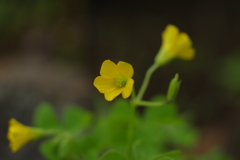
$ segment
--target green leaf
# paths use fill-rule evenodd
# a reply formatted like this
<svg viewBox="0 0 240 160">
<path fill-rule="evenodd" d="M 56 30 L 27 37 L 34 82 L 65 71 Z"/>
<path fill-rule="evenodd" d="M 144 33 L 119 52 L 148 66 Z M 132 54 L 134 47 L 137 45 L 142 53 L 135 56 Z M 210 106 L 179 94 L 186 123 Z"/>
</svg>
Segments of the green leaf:
<svg viewBox="0 0 240 160">
<path fill-rule="evenodd" d="M 180 125 L 174 125 L 162 126 L 162 128 L 167 136 L 165 137 L 172 143 L 177 146 L 186 147 L 190 147 L 194 145 L 195 145 L 198 140 L 198 133 L 196 129 L 191 126 L 191 125 L 186 122 Z"/>
<path fill-rule="evenodd" d="M 162 158 L 156 159 L 159 160 L 175 160 L 169 157 L 164 157 Z"/>
<path fill-rule="evenodd" d="M 74 153 L 75 151 L 75 146 L 74 142 L 70 139 L 61 135 L 57 136 L 55 136 L 55 137 L 45 141 L 41 143 L 40 148 L 40 152 L 47 158 L 53 160 L 65 159 L 70 157 L 71 156 L 70 153 Z"/>
<path fill-rule="evenodd" d="M 159 146 L 155 144 L 158 142 L 153 143 L 149 143 L 146 139 L 142 139 L 140 140 L 135 142 L 134 146 L 133 147 L 133 152 L 136 158 L 136 160 L 148 160 L 154 156 L 152 155 L 157 155 L 159 152 Z M 160 147 L 161 149 L 161 146 Z"/>
<path fill-rule="evenodd" d="M 84 153 L 84 156 L 89 156 L 85 153 L 92 155 L 95 156 L 96 150 L 98 155 L 102 152 L 103 148 L 105 152 L 106 148 L 112 148 L 120 150 L 125 150 L 127 141 L 127 132 L 130 116 L 130 108 L 129 104 L 127 100 L 122 99 L 118 98 L 120 99 L 116 99 L 113 103 L 109 103 L 108 105 L 112 105 L 108 107 L 109 112 L 104 114 L 100 114 L 91 133 L 87 135 L 88 136 L 81 140 L 80 147 Z"/>
<path fill-rule="evenodd" d="M 109 116 L 107 120 L 107 128 L 106 128 L 108 132 L 107 135 L 109 136 L 111 144 L 113 144 L 115 148 L 121 149 L 125 148 L 125 146 L 127 142 L 127 134 L 129 125 L 131 110 L 130 106 L 129 101 L 122 99 L 120 99 L 120 98 L 116 100 L 111 107 L 110 115 Z"/>
<path fill-rule="evenodd" d="M 98 147 L 100 151 L 101 148 L 106 148 L 106 146 L 109 146 L 111 140 L 111 136 L 109 132 L 109 122 L 107 118 L 108 117 L 100 117 L 97 121 L 97 122 L 94 128 L 93 127 L 93 132 L 91 132 L 90 137 L 91 135 L 94 140 L 94 141 L 92 144 L 91 141 L 87 144 L 90 144 L 92 145 L 89 147 L 88 148 Z M 88 146 L 90 145 L 86 145 Z"/>
<path fill-rule="evenodd" d="M 131 109 L 130 106 L 131 108 L 129 101 L 121 98 L 119 98 L 115 100 L 111 107 L 111 117 L 117 117 L 122 119 L 129 118 L 131 113 Z"/>
<path fill-rule="evenodd" d="M 70 152 L 74 151 L 73 150 L 73 146 L 70 140 L 68 139 L 62 139 L 59 144 L 58 151 L 58 153 L 59 157 L 63 159 L 68 157 L 70 156 Z"/>
<path fill-rule="evenodd" d="M 42 102 L 44 103 L 39 104 L 35 111 L 33 118 L 33 122 L 36 127 L 39 127 L 45 129 L 56 129 L 60 128 L 59 122 L 54 110 L 51 104 L 47 102 Z"/>
<path fill-rule="evenodd" d="M 99 148 L 97 147 L 103 143 L 99 144 L 99 141 L 96 140 L 95 137 L 91 136 L 91 132 L 89 136 L 88 134 L 88 137 L 84 137 L 83 139 L 77 139 L 74 141 L 76 145 L 74 149 L 80 154 L 81 154 L 83 158 L 81 159 L 88 160 L 97 160 L 99 156 L 99 153 L 102 149 L 102 147 Z M 102 136 L 98 137 L 96 138 L 102 138 Z"/>
<path fill-rule="evenodd" d="M 143 121 L 139 127 L 141 130 L 142 134 L 141 136 L 146 147 L 146 143 L 152 143 L 153 146 L 156 146 L 155 142 L 161 143 L 160 147 L 165 145 L 163 144 L 169 143 L 176 147 L 189 147 L 197 143 L 198 137 L 197 131 L 183 118 L 177 115 L 177 108 L 174 102 L 160 107 L 150 107 L 146 108 L 143 118 Z M 165 97 L 161 96 L 157 96 L 152 100 L 155 101 L 165 101 Z"/>
<path fill-rule="evenodd" d="M 113 151 L 109 151 L 102 156 L 99 160 L 127 160 L 127 159 L 124 155 L 117 151 L 111 150 Z"/>
<path fill-rule="evenodd" d="M 181 152 L 180 150 L 176 150 L 172 151 L 158 155 L 159 156 L 156 156 L 150 160 L 161 160 L 165 158 L 172 159 L 172 157 L 174 157 L 178 156 Z"/>
<path fill-rule="evenodd" d="M 92 114 L 77 106 L 73 106 L 66 108 L 63 112 L 63 123 L 64 129 L 65 129 L 73 134 L 77 134 L 83 129 L 89 125 L 92 119 Z"/>
<path fill-rule="evenodd" d="M 147 121 L 158 122 L 165 123 L 171 120 L 177 116 L 177 109 L 175 103 L 170 103 L 160 107 L 147 107 L 144 115 L 144 119 Z M 166 98 L 162 96 L 157 96 L 153 98 L 152 101 L 157 102 L 167 101 L 166 100 Z"/>
<path fill-rule="evenodd" d="M 44 157 L 48 158 L 46 159 L 54 160 L 58 160 L 60 159 L 59 156 L 58 148 L 60 140 L 62 140 L 58 137 L 53 138 L 48 140 L 46 140 L 40 144 L 40 151 Z"/>
</svg>

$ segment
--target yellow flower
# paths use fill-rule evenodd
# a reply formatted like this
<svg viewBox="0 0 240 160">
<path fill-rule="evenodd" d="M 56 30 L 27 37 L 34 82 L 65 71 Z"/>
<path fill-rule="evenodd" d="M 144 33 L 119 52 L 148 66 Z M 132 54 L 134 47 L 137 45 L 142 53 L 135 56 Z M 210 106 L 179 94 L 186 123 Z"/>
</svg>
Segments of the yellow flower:
<svg viewBox="0 0 240 160">
<path fill-rule="evenodd" d="M 166 29 L 163 31 L 162 36 L 162 45 L 155 59 L 155 60 L 159 65 L 163 65 L 166 64 L 175 58 L 179 58 L 185 60 L 190 60 L 194 58 L 195 53 L 195 49 L 193 48 L 192 47 L 192 42 L 188 35 L 187 34 L 182 32 L 180 33 L 178 28 L 176 26 L 172 25 L 167 25 Z"/>
<path fill-rule="evenodd" d="M 27 143 L 31 141 L 41 137 L 43 134 L 42 130 L 40 129 L 29 127 L 26 126 L 20 123 L 13 118 L 12 117 L 9 121 L 9 126 L 8 130 L 7 137 L 10 142 L 10 144 L 9 144 L 12 151 L 12 152 L 16 152 L 17 151 Z"/>
<path fill-rule="evenodd" d="M 107 101 L 111 101 L 115 98 L 120 94 L 122 93 L 122 98 L 127 98 L 131 95 L 133 87 L 134 81 L 132 78 L 133 74 L 134 74 L 133 67 L 128 63 L 120 61 L 116 64 L 109 60 L 105 60 L 102 65 L 101 67 L 100 74 L 101 76 L 96 77 L 93 84 L 98 89 L 100 93 L 104 93 L 104 96 Z"/>
</svg>

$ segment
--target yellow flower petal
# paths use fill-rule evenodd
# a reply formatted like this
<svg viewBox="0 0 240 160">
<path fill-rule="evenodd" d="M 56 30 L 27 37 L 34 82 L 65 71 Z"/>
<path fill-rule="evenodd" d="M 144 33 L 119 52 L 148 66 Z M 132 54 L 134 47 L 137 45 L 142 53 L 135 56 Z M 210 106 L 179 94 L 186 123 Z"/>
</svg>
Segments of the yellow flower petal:
<svg viewBox="0 0 240 160">
<path fill-rule="evenodd" d="M 111 101 L 115 98 L 120 94 L 122 93 L 123 97 L 125 98 L 129 97 L 132 92 L 133 85 L 134 81 L 131 77 L 133 76 L 134 72 L 132 65 L 128 63 L 120 61 L 117 65 L 111 61 L 109 60 L 105 60 L 102 65 L 100 72 L 101 77 L 100 75 L 94 79 L 93 85 L 98 89 L 100 93 L 104 93 L 105 99 L 109 101 Z"/>
<path fill-rule="evenodd" d="M 134 81 L 133 79 L 128 79 L 128 81 L 122 93 L 123 98 L 125 98 L 125 99 L 129 97 L 131 95 L 133 87 Z"/>
<path fill-rule="evenodd" d="M 95 87 L 99 90 L 100 93 L 107 93 L 113 91 L 115 88 L 116 90 L 116 87 L 115 82 L 113 78 L 105 78 L 101 76 L 99 76 L 95 78 L 94 83 L 93 83 Z"/>
<path fill-rule="evenodd" d="M 120 73 L 121 74 L 127 78 L 131 78 L 132 77 L 134 73 L 132 65 L 128 63 L 121 61 L 119 61 L 117 65 L 117 68 Z"/>
<path fill-rule="evenodd" d="M 43 137 L 43 132 L 41 129 L 31 128 L 33 127 L 28 127 L 22 124 L 15 120 L 16 119 L 11 118 L 9 121 L 9 126 L 8 130 L 7 137 L 10 142 L 10 144 L 9 144 L 12 151 L 12 152 L 16 152 L 17 151 L 21 148 L 27 143 L 31 141 L 41 137 L 42 135 Z"/>
<path fill-rule="evenodd" d="M 104 96 L 107 101 L 111 101 L 115 98 L 120 94 L 121 94 L 124 89 L 125 88 L 117 88 L 111 92 L 107 93 L 104 94 Z"/>
<path fill-rule="evenodd" d="M 194 56 L 195 50 L 191 47 L 192 43 L 190 38 L 189 37 L 186 33 L 181 33 L 179 36 L 178 40 L 177 40 L 175 48 L 176 52 L 176 55 L 175 56 L 182 59 L 187 60 L 191 60 Z"/>
<path fill-rule="evenodd" d="M 118 76 L 121 74 L 118 72 L 117 65 L 115 63 L 109 60 L 105 60 L 102 65 L 100 71 L 100 75 L 107 78 L 113 78 Z"/>
<path fill-rule="evenodd" d="M 192 42 L 188 35 L 187 34 L 182 32 L 180 33 L 177 27 L 173 25 L 168 25 L 162 34 L 162 45 L 158 53 L 155 58 L 155 62 L 159 64 L 160 66 L 168 64 L 169 62 L 175 58 L 179 58 L 185 60 L 190 60 L 194 58 L 195 52 L 194 48 L 192 46 Z"/>
<path fill-rule="evenodd" d="M 178 37 L 179 33 L 179 31 L 177 27 L 173 25 L 169 24 L 166 28 L 162 34 L 163 46 L 165 45 L 170 46 L 168 45 L 173 45 Z"/>
<path fill-rule="evenodd" d="M 179 50 L 191 47 L 192 43 L 189 37 L 186 33 L 181 33 L 178 38 L 176 42 L 175 49 L 179 51 Z"/>
<path fill-rule="evenodd" d="M 177 54 L 177 57 L 184 60 L 192 60 L 194 58 L 195 54 L 193 53 L 195 53 L 195 49 L 191 48 L 189 48 L 187 49 L 182 51 Z"/>
<path fill-rule="evenodd" d="M 12 152 L 16 152 L 18 150 L 27 143 L 33 138 L 33 134 L 30 132 L 29 128 L 16 121 L 16 120 L 12 118 L 9 122 L 9 128 L 7 136 L 8 140 L 9 138 L 10 143 L 10 147 L 12 150 Z"/>
</svg>

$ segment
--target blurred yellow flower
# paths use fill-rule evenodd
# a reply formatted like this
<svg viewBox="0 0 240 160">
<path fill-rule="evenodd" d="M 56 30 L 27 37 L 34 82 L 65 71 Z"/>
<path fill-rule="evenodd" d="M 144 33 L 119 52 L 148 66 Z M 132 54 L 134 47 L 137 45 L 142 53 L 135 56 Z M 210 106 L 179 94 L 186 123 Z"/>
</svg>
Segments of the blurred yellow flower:
<svg viewBox="0 0 240 160">
<path fill-rule="evenodd" d="M 162 36 L 162 45 L 155 59 L 155 60 L 159 65 L 163 65 L 166 64 L 175 58 L 179 58 L 185 60 L 189 60 L 193 59 L 195 54 L 195 50 L 192 46 L 192 42 L 188 35 L 186 33 L 182 32 L 180 33 L 178 28 L 176 26 L 169 24 L 171 25 L 167 25 L 166 29 L 163 31 Z"/>
<path fill-rule="evenodd" d="M 105 60 L 102 65 L 100 70 L 100 74 L 101 76 L 96 77 L 93 83 L 100 93 L 103 93 L 105 98 L 107 101 L 111 101 L 115 98 L 120 94 L 122 93 L 122 98 L 127 98 L 131 95 L 133 87 L 134 81 L 132 78 L 134 71 L 132 65 L 128 63 L 121 61 L 120 61 L 116 64 L 109 60 Z"/>
<path fill-rule="evenodd" d="M 33 127 L 28 127 L 20 123 L 13 118 L 12 117 L 9 121 L 9 126 L 8 130 L 7 137 L 10 142 L 10 147 L 13 153 L 17 151 L 27 143 L 31 141 L 41 137 L 44 134 L 39 129 L 31 128 Z"/>
</svg>

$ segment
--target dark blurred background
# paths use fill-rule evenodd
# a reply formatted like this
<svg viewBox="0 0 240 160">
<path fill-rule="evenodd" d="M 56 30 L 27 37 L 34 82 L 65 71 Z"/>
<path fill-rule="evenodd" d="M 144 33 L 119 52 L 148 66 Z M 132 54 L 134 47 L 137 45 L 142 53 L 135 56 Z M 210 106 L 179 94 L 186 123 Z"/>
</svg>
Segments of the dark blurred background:
<svg viewBox="0 0 240 160">
<path fill-rule="evenodd" d="M 100 95 L 92 84 L 93 80 L 99 73 L 100 66 L 104 60 L 109 59 L 115 62 L 121 60 L 132 64 L 135 70 L 135 89 L 139 88 L 146 70 L 152 63 L 161 43 L 161 33 L 168 24 L 173 24 L 179 27 L 180 31 L 188 33 L 197 52 L 194 61 L 174 60 L 171 64 L 158 70 L 154 75 L 145 98 L 146 100 L 158 93 L 166 93 L 168 82 L 178 72 L 183 83 L 177 100 L 180 112 L 191 116 L 192 122 L 200 131 L 200 142 L 192 151 L 202 155 L 216 145 L 232 156 L 240 159 L 239 145 L 240 141 L 240 43 L 240 1 L 235 0 L 191 1 L 164 0 L 160 1 L 152 0 L 147 1 L 127 0 L 100 1 L 94 0 L 0 0 L 0 7 L 0 134 L 0 160 L 43 160 L 37 149 L 38 142 L 29 144 L 16 153 L 11 154 L 6 137 L 8 121 L 12 116 L 25 125 L 31 125 L 32 115 L 35 107 L 42 101 L 49 101 L 55 106 L 57 112 L 61 112 L 61 108 L 65 107 L 70 104 L 78 104 L 92 109 L 94 97 Z"/>
</svg>

